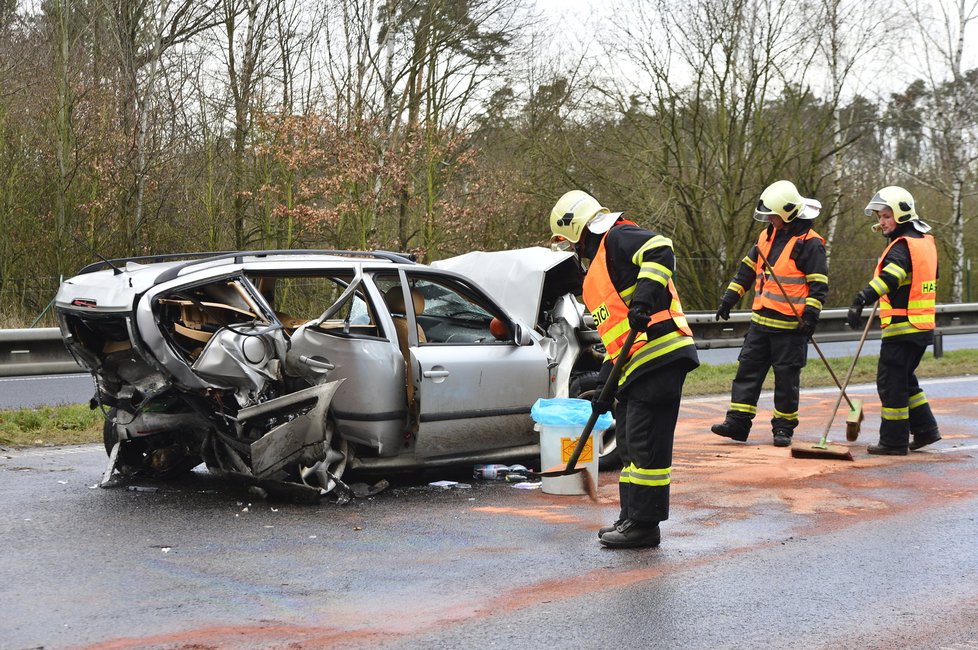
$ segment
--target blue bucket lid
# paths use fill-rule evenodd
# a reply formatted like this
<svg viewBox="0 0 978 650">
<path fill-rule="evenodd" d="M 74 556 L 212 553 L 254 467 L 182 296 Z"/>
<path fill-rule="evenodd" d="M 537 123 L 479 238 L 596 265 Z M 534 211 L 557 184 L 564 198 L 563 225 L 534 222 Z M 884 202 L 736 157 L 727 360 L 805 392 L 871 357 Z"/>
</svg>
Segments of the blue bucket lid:
<svg viewBox="0 0 978 650">
<path fill-rule="evenodd" d="M 554 426 L 574 426 L 582 428 L 586 425 L 592 413 L 591 401 L 574 398 L 539 398 L 531 408 L 531 417 L 535 423 Z M 594 427 L 595 430 L 606 430 L 613 424 L 614 420 L 610 413 L 605 413 L 598 417 Z"/>
</svg>

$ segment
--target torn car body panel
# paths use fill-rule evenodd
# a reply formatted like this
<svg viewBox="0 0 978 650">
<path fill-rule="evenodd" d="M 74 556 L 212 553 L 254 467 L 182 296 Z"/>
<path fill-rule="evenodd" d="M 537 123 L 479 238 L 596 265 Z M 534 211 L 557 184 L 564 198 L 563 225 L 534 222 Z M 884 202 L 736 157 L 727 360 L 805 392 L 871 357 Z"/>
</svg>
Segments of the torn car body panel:
<svg viewBox="0 0 978 650">
<path fill-rule="evenodd" d="M 525 457 L 537 453 L 538 439 L 528 412 L 537 398 L 567 394 L 573 379 L 596 370 L 583 308 L 566 289 L 580 283 L 574 258 L 532 250 L 474 256 L 462 263 L 445 261 L 460 272 L 426 266 L 394 253 L 346 251 L 256 251 L 162 260 L 138 259 L 95 265 L 62 284 L 54 304 L 66 346 L 97 381 L 94 402 L 106 412 L 104 435 L 107 453 L 117 447 L 117 471 L 162 476 L 187 471 L 201 461 L 212 471 L 256 485 L 293 484 L 278 491 L 306 495 L 313 482 L 326 494 L 339 485 L 342 472 L 362 468 L 405 468 Z M 532 257 L 523 277 L 486 278 L 484 269 L 501 268 L 522 256 Z M 483 289 L 482 283 L 516 283 L 519 290 Z M 520 291 L 534 297 L 517 305 Z"/>
</svg>

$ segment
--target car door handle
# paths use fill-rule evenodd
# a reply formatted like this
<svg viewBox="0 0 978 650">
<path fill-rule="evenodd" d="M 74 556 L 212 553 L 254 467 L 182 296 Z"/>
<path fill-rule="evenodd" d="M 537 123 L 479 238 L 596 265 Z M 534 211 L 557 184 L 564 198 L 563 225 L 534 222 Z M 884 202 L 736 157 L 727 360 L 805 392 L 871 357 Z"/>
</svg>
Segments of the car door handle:
<svg viewBox="0 0 978 650">
<path fill-rule="evenodd" d="M 423 376 L 429 378 L 443 378 L 449 376 L 450 372 L 447 370 L 429 370 L 423 372 Z"/>
<path fill-rule="evenodd" d="M 315 369 L 329 371 L 335 369 L 336 365 L 320 357 L 312 357 L 304 355 L 299 356 L 299 361 Z"/>
</svg>

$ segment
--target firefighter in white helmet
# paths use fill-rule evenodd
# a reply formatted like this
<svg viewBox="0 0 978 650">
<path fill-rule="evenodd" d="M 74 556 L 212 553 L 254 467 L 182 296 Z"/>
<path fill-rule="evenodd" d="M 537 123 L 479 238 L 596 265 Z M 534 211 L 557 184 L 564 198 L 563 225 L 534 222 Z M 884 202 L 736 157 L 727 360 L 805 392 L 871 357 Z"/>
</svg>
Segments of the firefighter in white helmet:
<svg viewBox="0 0 978 650">
<path fill-rule="evenodd" d="M 877 218 L 873 229 L 887 237 L 888 245 L 880 257 L 873 278 L 853 299 L 847 318 L 849 327 L 862 329 L 861 312 L 865 305 L 879 302 L 882 337 L 877 373 L 877 389 L 881 404 L 880 441 L 866 450 L 872 455 L 903 455 L 942 439 L 924 391 L 920 388 L 915 372 L 927 346 L 932 343 L 935 324 L 938 259 L 934 237 L 928 234 L 932 228 L 920 219 L 916 212 L 913 196 L 903 187 L 889 186 L 878 191 L 865 208 L 865 215 Z"/>
<path fill-rule="evenodd" d="M 699 365 L 695 344 L 674 285 L 675 258 L 671 240 L 643 228 L 602 206 L 593 196 L 576 189 L 563 195 L 552 209 L 550 221 L 555 243 L 576 251 L 580 257 L 591 260 L 582 286 L 585 304 L 593 316 L 607 354 L 601 375 L 605 380 L 610 374 L 612 363 L 621 353 L 627 355 L 617 387 L 616 425 L 617 445 L 623 466 L 619 481 L 620 511 L 618 521 L 597 531 L 602 545 L 612 548 L 657 546 L 660 542 L 660 522 L 668 519 L 673 441 L 686 374 Z M 630 350 L 621 349 L 630 328 L 639 331 Z M 598 403 L 599 389 L 592 407 L 600 414 L 612 409 L 612 402 Z"/>
<path fill-rule="evenodd" d="M 751 322 L 738 358 L 738 368 L 732 384 L 731 399 L 724 421 L 711 427 L 713 433 L 742 443 L 747 440 L 756 413 L 761 388 L 769 370 L 773 367 L 775 380 L 773 417 L 771 421 L 774 446 L 790 446 L 794 430 L 799 422 L 800 373 L 807 361 L 807 342 L 814 332 L 828 291 L 827 264 L 823 238 L 813 229 L 811 220 L 817 216 L 821 206 L 818 201 L 802 197 L 794 184 L 782 179 L 767 187 L 761 195 L 753 217 L 768 224 L 743 260 L 735 276 L 726 289 L 715 318 L 729 320 L 730 310 L 750 288 L 754 289 Z M 770 275 L 771 271 L 781 282 L 781 287 Z M 766 269 L 764 258 L 771 265 L 771 270 Z"/>
</svg>

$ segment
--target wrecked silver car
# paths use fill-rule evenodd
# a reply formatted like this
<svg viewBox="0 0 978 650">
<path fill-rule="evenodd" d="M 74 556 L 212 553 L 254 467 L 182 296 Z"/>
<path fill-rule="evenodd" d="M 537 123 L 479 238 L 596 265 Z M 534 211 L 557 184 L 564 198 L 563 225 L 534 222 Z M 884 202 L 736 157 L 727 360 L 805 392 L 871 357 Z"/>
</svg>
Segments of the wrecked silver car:
<svg viewBox="0 0 978 650">
<path fill-rule="evenodd" d="M 103 482 L 131 474 L 160 478 L 186 473 L 203 462 L 210 471 L 274 492 L 317 498 L 332 491 L 348 491 L 341 478 L 348 470 L 401 468 L 523 459 L 540 453 L 529 411 L 536 398 L 575 395 L 589 390 L 601 362 L 600 341 L 574 295 L 580 288 L 580 270 L 573 255 L 534 248 L 521 251 L 473 254 L 426 266 L 396 253 L 292 250 L 136 258 L 95 263 L 62 283 L 54 304 L 64 341 L 76 360 L 93 374 L 97 390 L 91 403 L 105 412 L 104 443 L 110 459 Z M 613 455 L 614 445 L 606 443 L 604 454 Z"/>
</svg>

